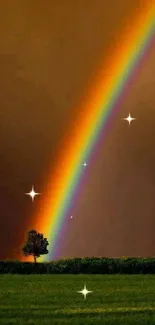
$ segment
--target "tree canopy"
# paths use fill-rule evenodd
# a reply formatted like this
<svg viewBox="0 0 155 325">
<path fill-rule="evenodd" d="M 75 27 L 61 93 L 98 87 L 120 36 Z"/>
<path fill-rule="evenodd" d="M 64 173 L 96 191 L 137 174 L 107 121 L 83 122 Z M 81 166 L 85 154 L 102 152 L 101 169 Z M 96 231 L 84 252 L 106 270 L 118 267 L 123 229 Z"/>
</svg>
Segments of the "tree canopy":
<svg viewBox="0 0 155 325">
<path fill-rule="evenodd" d="M 27 238 L 25 243 L 23 247 L 22 248 L 22 252 L 24 256 L 27 256 L 32 255 L 34 259 L 35 264 L 36 263 L 36 259 L 42 255 L 47 254 L 48 252 L 47 247 L 49 244 L 46 237 L 45 239 L 43 235 L 35 230 L 29 230 L 27 234 Z"/>
</svg>

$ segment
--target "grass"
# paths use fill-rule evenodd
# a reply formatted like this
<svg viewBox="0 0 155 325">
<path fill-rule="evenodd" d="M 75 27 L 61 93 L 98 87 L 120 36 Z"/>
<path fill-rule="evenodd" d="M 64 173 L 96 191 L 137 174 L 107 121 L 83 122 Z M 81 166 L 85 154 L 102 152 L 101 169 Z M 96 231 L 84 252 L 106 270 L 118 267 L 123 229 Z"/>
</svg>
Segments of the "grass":
<svg viewBox="0 0 155 325">
<path fill-rule="evenodd" d="M 58 324 L 62 325 L 112 325 L 116 324 L 121 325 L 151 325 L 155 324 L 155 275 L 0 275 L 0 325 L 14 325 L 18 324 L 23 325 L 54 325 Z M 76 292 L 83 289 L 85 282 L 88 290 L 94 291 L 88 295 L 85 301 L 82 294 Z"/>
</svg>

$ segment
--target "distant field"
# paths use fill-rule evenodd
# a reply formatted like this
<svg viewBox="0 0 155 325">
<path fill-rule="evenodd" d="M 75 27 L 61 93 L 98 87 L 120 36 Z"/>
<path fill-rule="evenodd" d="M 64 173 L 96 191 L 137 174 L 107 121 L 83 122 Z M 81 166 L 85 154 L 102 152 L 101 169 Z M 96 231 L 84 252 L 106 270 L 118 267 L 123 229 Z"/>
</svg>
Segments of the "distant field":
<svg viewBox="0 0 155 325">
<path fill-rule="evenodd" d="M 151 325 L 155 324 L 155 275 L 0 275 L 0 325 L 9 324 L 32 325 L 54 325 L 58 324 L 79 325 L 91 325 L 104 324 L 135 325 Z M 76 292 L 83 289 L 85 282 L 88 290 L 94 291 L 88 295 L 85 301 L 82 294 Z"/>
</svg>

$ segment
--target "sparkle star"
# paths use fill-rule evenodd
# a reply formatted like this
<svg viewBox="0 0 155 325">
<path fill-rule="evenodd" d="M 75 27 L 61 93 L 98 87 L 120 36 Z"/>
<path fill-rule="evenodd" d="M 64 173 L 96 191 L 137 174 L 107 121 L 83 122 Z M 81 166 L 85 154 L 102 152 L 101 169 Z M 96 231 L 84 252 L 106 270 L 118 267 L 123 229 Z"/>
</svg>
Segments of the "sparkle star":
<svg viewBox="0 0 155 325">
<path fill-rule="evenodd" d="M 125 120 L 129 123 L 130 126 L 130 123 L 134 120 L 136 119 L 134 118 L 132 118 L 129 112 L 129 116 L 126 118 L 122 118 Z"/>
<path fill-rule="evenodd" d="M 84 161 L 83 166 L 86 167 L 87 165 L 86 161 L 85 163 Z"/>
<path fill-rule="evenodd" d="M 25 193 L 25 194 L 30 196 L 32 199 L 33 202 L 35 197 L 36 196 L 41 194 L 34 191 L 34 187 L 32 185 L 32 189 L 29 193 Z"/>
<path fill-rule="evenodd" d="M 94 292 L 92 291 L 88 291 L 86 287 L 86 285 L 84 285 L 84 289 L 82 291 L 78 291 L 78 293 L 82 293 L 84 295 L 84 299 L 86 299 L 87 294 Z"/>
<path fill-rule="evenodd" d="M 73 219 L 73 216 L 71 216 L 70 219 Z"/>
</svg>

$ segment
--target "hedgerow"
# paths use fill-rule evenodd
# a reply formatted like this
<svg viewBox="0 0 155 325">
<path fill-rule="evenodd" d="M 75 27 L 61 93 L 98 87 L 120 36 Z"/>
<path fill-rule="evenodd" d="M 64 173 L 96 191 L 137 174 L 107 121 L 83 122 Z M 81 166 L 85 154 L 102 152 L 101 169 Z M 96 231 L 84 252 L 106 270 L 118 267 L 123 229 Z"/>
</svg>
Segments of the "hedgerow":
<svg viewBox="0 0 155 325">
<path fill-rule="evenodd" d="M 67 274 L 117 274 L 115 273 L 124 274 L 155 274 L 155 258 L 135 258 L 131 257 L 113 258 L 107 258 L 101 257 L 97 258 L 95 257 L 89 258 L 85 257 L 83 258 L 61 259 L 60 260 L 43 263 L 39 263 L 35 264 L 30 262 L 10 261 L 0 261 L 0 274 L 5 274 L 9 273 L 14 274 Z"/>
</svg>

